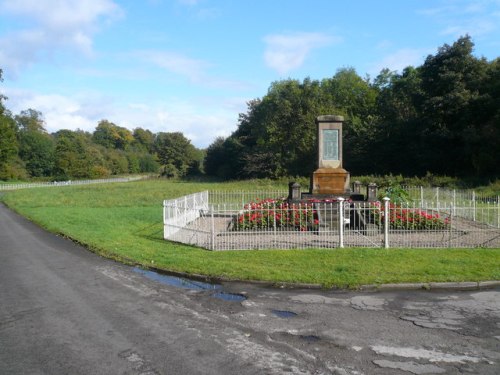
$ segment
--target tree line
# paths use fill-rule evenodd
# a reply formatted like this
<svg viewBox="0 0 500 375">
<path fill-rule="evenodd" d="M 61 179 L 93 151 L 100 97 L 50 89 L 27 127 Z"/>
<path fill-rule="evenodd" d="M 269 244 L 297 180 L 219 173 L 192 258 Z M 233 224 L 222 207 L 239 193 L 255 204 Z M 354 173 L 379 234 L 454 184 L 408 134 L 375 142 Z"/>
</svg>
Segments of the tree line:
<svg viewBox="0 0 500 375">
<path fill-rule="evenodd" d="M 445 44 L 433 55 L 429 55 L 420 67 L 407 66 L 401 73 L 384 69 L 373 79 L 360 77 L 353 68 L 341 68 L 333 77 L 320 80 L 305 79 L 301 80 L 289 79 L 272 82 L 265 96 L 247 102 L 247 113 L 240 113 L 236 130 L 227 138 L 219 137 L 205 150 L 198 149 L 180 132 L 155 134 L 139 127 L 132 131 L 102 119 L 93 132 L 62 130 L 50 134 L 46 131 L 41 113 L 31 108 L 13 116 L 4 106 L 5 96 L 0 94 L 0 179 L 50 178 L 55 179 L 98 178 L 125 173 L 158 173 L 170 177 L 181 177 L 203 173 L 223 179 L 276 178 L 291 176 L 309 176 L 316 168 L 315 118 L 322 114 L 344 115 L 343 159 L 345 168 L 355 175 L 401 174 L 408 176 L 421 176 L 428 174 L 462 177 L 500 178 L 500 57 L 491 61 L 473 56 L 474 44 L 468 35 L 449 45 Z"/>
<path fill-rule="evenodd" d="M 198 149 L 180 132 L 162 132 L 155 134 L 139 127 L 132 131 L 106 120 L 101 120 L 92 133 L 79 130 L 60 130 L 51 134 L 46 131 L 41 113 L 32 109 L 26 110 L 17 115 L 12 115 L 3 104 L 6 96 L 0 96 L 0 180 L 38 178 L 58 180 L 95 178 L 134 173 L 159 173 L 168 177 L 182 177 L 201 173 L 204 152 Z"/>
<path fill-rule="evenodd" d="M 384 68 L 375 79 L 361 78 L 352 67 L 340 69 L 333 77 L 320 80 L 305 79 L 301 81 L 292 79 L 273 82 L 264 97 L 248 102 L 247 112 L 240 114 L 237 129 L 227 138 L 218 137 L 208 148 L 205 163 L 205 173 L 223 178 L 242 178 L 297 176 L 308 176 L 316 169 L 315 118 L 319 115 L 328 114 L 343 115 L 345 119 L 344 127 L 343 152 L 344 167 L 355 175 L 370 174 L 397 174 L 420 176 L 428 173 L 460 177 L 474 177 L 493 178 L 500 176 L 500 67 L 500 58 L 491 61 L 473 56 L 474 44 L 468 35 L 449 45 L 445 44 L 433 55 L 429 55 L 420 67 L 409 66 L 399 73 Z"/>
</svg>

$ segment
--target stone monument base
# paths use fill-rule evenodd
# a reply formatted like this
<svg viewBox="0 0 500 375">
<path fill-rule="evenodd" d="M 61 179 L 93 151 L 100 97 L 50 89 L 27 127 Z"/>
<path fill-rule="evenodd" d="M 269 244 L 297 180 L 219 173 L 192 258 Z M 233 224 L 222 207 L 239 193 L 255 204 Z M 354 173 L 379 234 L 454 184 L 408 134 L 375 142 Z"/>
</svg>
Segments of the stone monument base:
<svg viewBox="0 0 500 375">
<path fill-rule="evenodd" d="M 341 196 L 350 193 L 350 174 L 344 168 L 319 168 L 313 173 L 311 183 L 311 189 L 310 194 L 315 195 L 337 195 Z"/>
</svg>

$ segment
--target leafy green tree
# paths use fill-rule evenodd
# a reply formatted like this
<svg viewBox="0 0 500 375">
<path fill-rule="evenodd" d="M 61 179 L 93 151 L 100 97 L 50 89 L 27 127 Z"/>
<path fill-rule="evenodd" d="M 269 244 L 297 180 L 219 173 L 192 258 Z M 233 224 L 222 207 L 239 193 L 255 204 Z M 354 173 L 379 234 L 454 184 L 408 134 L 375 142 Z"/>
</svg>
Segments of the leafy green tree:
<svg viewBox="0 0 500 375">
<path fill-rule="evenodd" d="M 204 162 L 204 169 L 206 174 L 208 175 L 221 177 L 218 172 L 220 166 L 224 164 L 225 160 L 226 160 L 223 146 L 225 138 L 221 136 L 215 139 L 208 147 L 206 152 L 206 156 Z"/>
<path fill-rule="evenodd" d="M 160 166 L 155 156 L 151 154 L 147 153 L 145 153 L 140 156 L 139 160 L 140 172 L 145 173 L 158 173 L 160 168 Z"/>
<path fill-rule="evenodd" d="M 155 136 L 150 130 L 139 128 L 133 129 L 133 139 L 134 137 L 133 145 L 138 149 L 152 153 L 154 150 L 154 144 Z"/>
<path fill-rule="evenodd" d="M 9 111 L 5 107 L 3 103 L 6 98 L 4 95 L 0 93 L 0 179 L 7 179 L 16 174 L 12 171 L 18 151 L 18 143 L 16 135 L 16 125 Z M 2 71 L 0 68 L 0 82 L 3 82 Z"/>
<path fill-rule="evenodd" d="M 434 173 L 458 175 L 470 174 L 473 170 L 472 160 L 468 145 L 471 133 L 469 129 L 475 127 L 471 124 L 476 121 L 472 116 L 471 109 L 481 96 L 481 87 L 485 82 L 489 63 L 484 59 L 479 59 L 472 55 L 474 45 L 470 37 L 460 37 L 452 46 L 446 44 L 438 49 L 438 53 L 427 57 L 421 69 L 422 87 L 424 94 L 421 116 L 423 128 L 420 134 L 420 146 L 425 146 L 428 151 L 421 154 L 421 162 L 425 165 L 434 165 Z"/>
<path fill-rule="evenodd" d="M 244 161 L 241 177 L 277 177 L 289 175 L 308 175 L 314 170 L 316 157 L 315 148 L 315 119 L 318 115 L 328 113 L 335 113 L 335 108 L 322 89 L 320 82 L 307 78 L 302 82 L 295 80 L 287 80 L 272 83 L 266 95 L 261 99 L 255 100 L 248 103 L 248 112 L 240 115 L 238 128 L 230 138 L 237 140 L 244 148 L 238 156 Z"/>
<path fill-rule="evenodd" d="M 41 112 L 32 109 L 28 109 L 15 116 L 15 120 L 18 128 L 19 150 L 19 157 L 25 162 L 26 169 L 31 177 L 51 176 L 53 172 L 55 161 L 55 143 L 53 137 L 46 132 Z"/>
<path fill-rule="evenodd" d="M 421 125 L 421 109 L 423 94 L 421 87 L 420 70 L 410 66 L 404 69 L 401 74 L 384 70 L 375 80 L 374 86 L 380 90 L 377 99 L 377 116 L 378 120 L 376 126 L 372 128 L 374 140 L 371 145 L 372 158 L 367 158 L 366 164 L 368 168 L 365 172 L 370 173 L 369 170 L 374 170 L 382 174 L 396 173 L 413 174 L 421 174 L 427 172 L 427 167 L 419 164 L 418 156 L 422 151 L 418 142 Z"/>
<path fill-rule="evenodd" d="M 95 130 L 92 137 L 92 141 L 107 148 L 111 148 L 125 150 L 134 140 L 132 133 L 128 129 L 119 126 L 107 120 L 101 120 Z"/>
<path fill-rule="evenodd" d="M 18 150 L 18 146 L 15 128 L 15 123 L 13 119 L 1 108 L 1 102 L 0 105 L 0 179 L 6 179 L 10 177 L 9 166 L 16 158 Z"/>
<path fill-rule="evenodd" d="M 343 115 L 345 119 L 343 130 L 343 154 L 344 166 L 354 173 L 366 173 L 373 168 L 370 162 L 373 158 L 373 151 L 371 145 L 376 138 L 375 129 L 375 125 L 378 119 L 376 116 L 376 102 L 378 94 L 377 88 L 371 85 L 368 79 L 364 79 L 358 75 L 354 68 L 343 68 L 338 70 L 332 78 L 323 80 L 322 87 L 329 101 L 333 106 L 331 114 Z"/>
<path fill-rule="evenodd" d="M 464 137 L 467 141 L 466 146 L 470 156 L 472 167 L 476 175 L 481 176 L 500 177 L 500 170 L 498 167 L 500 164 L 500 58 L 497 58 L 489 64 L 484 81 L 481 85 L 481 90 L 480 95 L 471 108 L 471 123 L 473 126 L 468 127 Z"/>
<path fill-rule="evenodd" d="M 195 148 L 187 138 L 181 132 L 173 132 L 169 133 L 161 132 L 156 135 L 154 146 L 160 164 L 162 169 L 162 174 L 168 177 L 185 177 L 196 162 L 196 155 Z"/>
<path fill-rule="evenodd" d="M 112 175 L 126 174 L 129 173 L 129 162 L 126 154 L 123 150 L 111 149 L 106 149 L 100 152 L 103 156 L 105 161 L 105 166 L 110 170 Z"/>
<path fill-rule="evenodd" d="M 207 149 L 204 164 L 204 170 L 207 175 L 217 177 L 223 179 L 230 179 L 241 178 L 242 176 L 244 164 L 243 157 L 244 147 L 240 141 L 235 137 L 230 137 L 226 139 L 222 137 L 217 137 L 211 145 Z"/>
<path fill-rule="evenodd" d="M 56 145 L 55 152 L 56 158 L 55 175 L 57 179 L 78 178 L 94 178 L 109 175 L 110 171 L 106 167 L 106 163 L 102 154 L 98 147 L 94 145 L 90 142 L 90 137 L 82 131 L 61 130 L 55 133 Z"/>
</svg>

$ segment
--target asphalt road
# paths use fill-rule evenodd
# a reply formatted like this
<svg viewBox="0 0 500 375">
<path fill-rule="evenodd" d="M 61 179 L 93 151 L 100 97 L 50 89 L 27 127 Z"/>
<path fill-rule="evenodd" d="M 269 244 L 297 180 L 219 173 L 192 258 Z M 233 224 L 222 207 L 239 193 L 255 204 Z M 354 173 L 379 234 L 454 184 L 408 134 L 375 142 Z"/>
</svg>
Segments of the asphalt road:
<svg viewBox="0 0 500 375">
<path fill-rule="evenodd" d="M 142 271 L 101 258 L 72 242 L 48 233 L 10 211 L 0 204 L 0 374 L 239 374 L 385 374 L 500 374 L 500 290 L 433 292 L 423 291 L 363 293 L 298 289 L 279 289 L 251 284 L 235 283 L 208 285 Z"/>
</svg>

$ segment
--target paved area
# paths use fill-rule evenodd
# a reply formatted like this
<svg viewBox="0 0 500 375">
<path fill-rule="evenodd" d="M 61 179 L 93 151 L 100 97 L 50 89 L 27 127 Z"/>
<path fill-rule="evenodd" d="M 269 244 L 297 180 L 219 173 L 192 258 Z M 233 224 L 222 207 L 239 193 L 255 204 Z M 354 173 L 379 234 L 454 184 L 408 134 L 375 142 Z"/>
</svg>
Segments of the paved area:
<svg viewBox="0 0 500 375">
<path fill-rule="evenodd" d="M 500 288 L 464 291 L 411 291 L 351 292 L 274 288 L 242 283 L 215 285 L 164 276 L 104 260 L 67 240 L 47 233 L 0 205 L 0 374 L 341 374 L 500 374 Z"/>
</svg>

